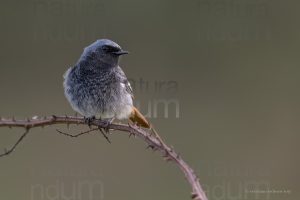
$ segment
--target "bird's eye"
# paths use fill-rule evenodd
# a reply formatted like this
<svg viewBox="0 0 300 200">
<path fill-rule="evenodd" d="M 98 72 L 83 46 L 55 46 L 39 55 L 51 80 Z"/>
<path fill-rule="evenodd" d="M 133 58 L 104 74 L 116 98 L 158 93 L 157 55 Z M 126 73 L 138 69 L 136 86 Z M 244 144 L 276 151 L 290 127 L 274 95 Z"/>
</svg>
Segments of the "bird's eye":
<svg viewBox="0 0 300 200">
<path fill-rule="evenodd" d="M 106 45 L 105 44 L 102 48 L 103 51 L 108 52 L 115 52 L 119 51 L 119 48 L 111 46 Z"/>
<path fill-rule="evenodd" d="M 108 51 L 109 49 L 109 47 L 105 45 L 106 46 L 104 46 L 101 48 L 105 51 Z"/>
</svg>

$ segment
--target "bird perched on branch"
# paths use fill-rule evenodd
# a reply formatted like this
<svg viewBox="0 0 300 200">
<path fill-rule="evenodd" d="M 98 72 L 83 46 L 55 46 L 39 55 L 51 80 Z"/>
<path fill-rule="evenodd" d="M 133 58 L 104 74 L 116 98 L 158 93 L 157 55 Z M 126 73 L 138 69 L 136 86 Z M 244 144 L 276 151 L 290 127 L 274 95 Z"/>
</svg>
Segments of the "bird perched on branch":
<svg viewBox="0 0 300 200">
<path fill-rule="evenodd" d="M 64 76 L 64 85 L 65 95 L 74 110 L 81 114 L 89 121 L 98 118 L 105 120 L 109 124 L 116 118 L 121 120 L 124 119 L 128 119 L 138 125 L 146 128 L 150 128 L 150 124 L 133 104 L 133 92 L 129 82 L 125 74 L 119 65 L 119 59 L 121 55 L 128 54 L 128 52 L 123 50 L 117 43 L 107 39 L 100 39 L 85 48 L 77 63 L 72 67 L 67 70 Z"/>
</svg>

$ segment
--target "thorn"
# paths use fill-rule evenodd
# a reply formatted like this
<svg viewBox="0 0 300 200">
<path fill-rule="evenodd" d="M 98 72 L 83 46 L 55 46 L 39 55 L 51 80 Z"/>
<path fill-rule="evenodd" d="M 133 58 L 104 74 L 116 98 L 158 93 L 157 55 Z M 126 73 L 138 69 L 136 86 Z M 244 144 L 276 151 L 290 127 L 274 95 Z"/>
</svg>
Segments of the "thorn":
<svg viewBox="0 0 300 200">
<path fill-rule="evenodd" d="M 174 147 L 172 146 L 170 146 L 170 152 L 174 152 Z"/>
<path fill-rule="evenodd" d="M 13 123 L 14 122 L 16 121 L 14 115 L 12 118 Z"/>
<path fill-rule="evenodd" d="M 167 152 L 167 151 L 164 152 L 166 153 L 161 156 L 164 158 L 169 157 L 168 153 Z"/>
<path fill-rule="evenodd" d="M 177 159 L 181 159 L 181 157 L 179 153 L 177 153 L 176 157 Z"/>
<path fill-rule="evenodd" d="M 163 154 L 164 159 L 165 157 L 169 157 L 169 152 L 166 150 L 164 150 L 164 156 Z"/>
<path fill-rule="evenodd" d="M 152 137 L 154 133 L 152 132 L 148 133 L 149 136 Z"/>
<path fill-rule="evenodd" d="M 45 116 L 42 118 L 45 120 L 48 118 Z"/>
<path fill-rule="evenodd" d="M 52 121 L 55 121 L 57 118 L 55 115 L 52 115 Z"/>
<path fill-rule="evenodd" d="M 78 115 L 77 111 L 76 113 L 75 111 L 75 117 L 79 116 Z"/>
<path fill-rule="evenodd" d="M 193 171 L 192 169 L 190 170 L 193 175 L 195 175 L 194 169 Z"/>
<path fill-rule="evenodd" d="M 145 148 L 147 149 L 151 148 L 153 151 L 155 148 L 155 146 L 154 145 L 150 145 L 150 144 Z"/>
<path fill-rule="evenodd" d="M 135 135 L 134 131 L 130 131 L 129 136 L 130 137 L 133 135 L 134 138 L 136 138 L 136 133 Z"/>
<path fill-rule="evenodd" d="M 129 137 L 130 138 L 133 134 L 135 137 L 135 134 L 131 131 L 130 130 Z"/>
<path fill-rule="evenodd" d="M 163 158 L 166 162 L 172 161 L 174 159 L 170 158 L 172 157 L 166 156 Z"/>
<path fill-rule="evenodd" d="M 194 199 L 198 199 L 198 194 L 197 194 L 193 192 L 191 194 L 191 198 Z"/>
<path fill-rule="evenodd" d="M 108 137 L 104 132 L 101 127 L 98 127 L 98 128 L 104 137 L 107 141 L 107 142 L 111 144 L 111 142 Z"/>
<path fill-rule="evenodd" d="M 27 116 L 27 120 L 26 118 L 27 122 L 30 122 L 30 120 Z"/>
<path fill-rule="evenodd" d="M 152 149 L 154 153 L 157 149 L 154 145 L 149 144 L 146 148 L 146 149 L 150 149 L 151 147 L 151 151 Z"/>
</svg>

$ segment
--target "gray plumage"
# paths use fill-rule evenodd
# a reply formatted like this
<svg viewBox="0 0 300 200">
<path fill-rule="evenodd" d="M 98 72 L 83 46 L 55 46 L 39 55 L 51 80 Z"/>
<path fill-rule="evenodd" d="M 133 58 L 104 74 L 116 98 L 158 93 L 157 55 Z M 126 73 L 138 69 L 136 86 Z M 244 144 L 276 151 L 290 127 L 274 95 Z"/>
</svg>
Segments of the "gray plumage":
<svg viewBox="0 0 300 200">
<path fill-rule="evenodd" d="M 107 39 L 101 39 L 86 47 L 77 63 L 72 67 L 68 69 L 64 76 L 64 85 L 65 95 L 74 110 L 78 112 L 87 118 L 94 117 L 105 119 L 115 118 L 120 119 L 128 118 L 132 110 L 133 103 L 132 102 L 132 90 L 125 74 L 118 64 L 119 56 L 128 52 L 123 51 L 119 45 L 112 41 Z"/>
</svg>

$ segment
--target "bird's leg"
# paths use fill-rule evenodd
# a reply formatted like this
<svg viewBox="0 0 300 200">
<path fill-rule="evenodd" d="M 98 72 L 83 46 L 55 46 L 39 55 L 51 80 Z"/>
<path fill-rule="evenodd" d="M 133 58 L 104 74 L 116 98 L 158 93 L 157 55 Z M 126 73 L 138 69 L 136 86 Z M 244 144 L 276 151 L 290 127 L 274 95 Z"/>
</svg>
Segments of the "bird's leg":
<svg viewBox="0 0 300 200">
<path fill-rule="evenodd" d="M 93 117 L 84 117 L 85 124 L 86 122 L 91 129 L 91 123 L 96 119 L 95 116 L 91 116 Z"/>
<path fill-rule="evenodd" d="M 109 133 L 109 126 L 113 121 L 115 119 L 113 116 L 112 118 L 104 119 L 101 121 L 105 124 L 103 126 L 106 133 Z"/>
<path fill-rule="evenodd" d="M 111 142 L 108 137 L 107 134 L 108 132 L 109 134 L 109 126 L 112 122 L 114 119 L 115 118 L 101 119 L 100 117 L 100 119 L 103 124 L 102 126 L 98 126 L 98 128 L 106 140 L 110 143 L 111 143 Z M 102 130 L 103 128 L 104 130 L 104 131 Z"/>
</svg>

